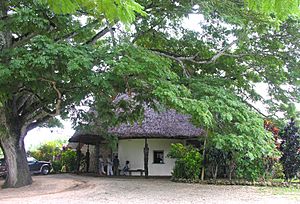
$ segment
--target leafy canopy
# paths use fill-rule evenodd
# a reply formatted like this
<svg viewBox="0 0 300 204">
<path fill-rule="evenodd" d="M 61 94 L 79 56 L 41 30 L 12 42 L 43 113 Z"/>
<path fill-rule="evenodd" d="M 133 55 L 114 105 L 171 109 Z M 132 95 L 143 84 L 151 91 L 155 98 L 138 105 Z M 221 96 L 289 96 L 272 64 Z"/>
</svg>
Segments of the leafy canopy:
<svg viewBox="0 0 300 204">
<path fill-rule="evenodd" d="M 145 15 L 146 14 L 143 10 L 144 7 L 132 0 L 38 0 L 46 5 L 49 5 L 52 10 L 56 13 L 61 14 L 73 14 L 77 12 L 81 12 L 85 15 L 92 16 L 96 18 L 102 18 L 103 15 L 107 20 L 112 22 L 120 20 L 122 22 L 126 24 L 132 23 L 135 19 L 135 12 Z"/>
<path fill-rule="evenodd" d="M 246 6 L 250 9 L 264 14 L 273 16 L 279 20 L 286 20 L 288 17 L 293 16 L 299 17 L 300 13 L 299 6 L 299 1 L 297 0 L 245 0 Z"/>
<path fill-rule="evenodd" d="M 255 8 L 247 10 L 244 4 L 234 0 L 222 1 L 184 0 L 176 2 L 172 1 L 135 1 L 126 0 L 112 1 L 104 0 L 90 1 L 68 0 L 52 1 L 9 1 L 4 4 L 5 8 L 1 14 L 0 92 L 1 114 L 10 119 L 0 120 L 10 133 L 16 129 L 28 131 L 47 121 L 55 115 L 72 116 L 77 122 L 85 123 L 86 115 L 77 107 L 83 105 L 96 107 L 103 122 L 107 126 L 122 121 L 141 119 L 143 108 L 142 104 L 146 103 L 155 108 L 158 101 L 163 105 L 191 115 L 193 123 L 204 128 L 212 138 L 211 143 L 217 148 L 234 152 L 241 173 L 248 167 L 254 165 L 258 158 L 264 155 L 271 156 L 275 154 L 271 137 L 263 129 L 263 121 L 259 115 L 253 112 L 253 103 L 261 102 L 268 106 L 269 112 L 275 115 L 279 110 L 290 114 L 294 102 L 299 102 L 299 62 L 298 58 L 299 48 L 299 24 L 296 20 L 288 19 L 277 28 L 271 28 L 269 16 L 255 12 Z M 190 14 L 196 14 L 204 18 L 199 25 L 200 32 L 185 28 L 182 22 Z M 269 98 L 262 98 L 254 87 L 259 83 L 267 84 Z M 118 27 L 117 20 L 127 23 L 134 21 L 133 14 L 139 12 L 133 24 L 134 29 L 124 31 Z M 124 92 L 133 100 L 124 100 L 114 103 L 115 99 Z M 147 16 L 139 15 L 144 13 L 139 5 L 143 5 Z M 82 24 L 79 19 L 86 16 L 86 23 Z M 117 115 L 113 114 L 119 109 L 124 111 Z M 2 121 L 19 121 L 8 124 Z M 111 38 L 103 37 L 107 34 L 111 34 Z M 119 29 L 113 36 L 114 29 Z"/>
</svg>

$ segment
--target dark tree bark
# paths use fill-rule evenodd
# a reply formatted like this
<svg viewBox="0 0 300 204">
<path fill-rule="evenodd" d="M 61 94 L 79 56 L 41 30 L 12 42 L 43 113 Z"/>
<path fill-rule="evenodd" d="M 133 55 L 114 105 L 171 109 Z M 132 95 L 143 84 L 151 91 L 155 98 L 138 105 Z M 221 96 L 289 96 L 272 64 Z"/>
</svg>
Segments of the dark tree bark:
<svg viewBox="0 0 300 204">
<path fill-rule="evenodd" d="M 27 162 L 25 149 L 24 144 L 24 138 L 27 133 L 27 128 L 21 120 L 18 114 L 18 111 L 16 105 L 16 101 L 12 99 L 5 104 L 0 109 L 0 144 L 3 150 L 8 170 L 8 175 L 6 176 L 6 180 L 3 187 L 19 187 L 32 184 L 32 180 Z M 12 33 L 9 31 L 0 31 L 0 50 L 3 49 L 8 48 L 12 46 Z M 7 15 L 7 11 L 5 5 L 5 1 L 0 1 L 1 17 Z M 1 59 L 3 64 L 7 63 L 10 60 L 5 57 Z"/>
<path fill-rule="evenodd" d="M 4 183 L 4 187 L 19 187 L 32 184 L 32 179 L 29 170 L 26 157 L 26 153 L 24 145 L 24 138 L 27 133 L 22 127 L 21 123 L 18 118 L 12 117 L 15 115 L 9 111 L 5 111 L 3 107 L 0 111 L 0 125 L 2 128 L 0 134 L 0 142 L 2 147 L 6 162 L 8 170 L 8 174 Z"/>
<path fill-rule="evenodd" d="M 24 139 L 28 131 L 36 127 L 40 124 L 46 121 L 50 118 L 49 114 L 41 108 L 36 109 L 31 106 L 37 107 L 35 105 L 36 99 L 33 98 L 31 93 L 24 92 L 17 87 L 15 88 L 17 89 L 12 91 L 12 96 L 4 103 L 0 109 L 0 143 L 3 149 L 5 158 L 7 164 L 8 170 L 8 174 L 5 182 L 4 187 L 19 187 L 29 185 L 32 183 L 32 180 L 27 161 L 26 157 L 26 153 L 24 143 Z"/>
<path fill-rule="evenodd" d="M 6 135 L 8 136 L 2 137 L 0 139 L 1 145 L 2 145 L 8 170 L 8 174 L 6 178 L 6 180 L 3 187 L 20 187 L 24 186 L 29 185 L 32 183 L 32 179 L 30 174 L 29 169 L 27 162 L 25 149 L 24 146 L 24 141 L 19 141 L 21 140 L 15 139 L 19 136 Z"/>
<path fill-rule="evenodd" d="M 32 184 L 32 180 L 27 162 L 25 149 L 24 146 L 24 138 L 27 132 L 23 128 L 17 114 L 17 110 L 12 108 L 14 103 L 15 102 L 11 101 L 1 107 L 0 108 L 0 145 L 2 148 L 5 158 L 8 170 L 8 175 L 6 176 L 6 180 L 3 187 L 19 187 Z M 13 39 L 11 31 L 7 30 L 2 30 L 4 31 L 0 31 L 0 51 L 12 47 L 12 39 Z M 0 0 L 0 18 L 7 16 L 7 1 Z M 3 57 L 1 60 L 3 64 L 9 63 L 7 57 Z"/>
</svg>

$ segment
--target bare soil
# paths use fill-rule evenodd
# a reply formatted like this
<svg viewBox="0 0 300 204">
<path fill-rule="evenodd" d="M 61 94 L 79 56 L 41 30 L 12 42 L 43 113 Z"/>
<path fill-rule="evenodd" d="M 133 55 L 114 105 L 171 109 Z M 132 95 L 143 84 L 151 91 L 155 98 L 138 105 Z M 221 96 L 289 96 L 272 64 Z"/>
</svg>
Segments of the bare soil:
<svg viewBox="0 0 300 204">
<path fill-rule="evenodd" d="M 34 183 L 30 186 L 14 189 L 0 189 L 0 204 L 13 203 L 66 203 L 119 203 L 132 203 L 136 204 L 141 203 L 157 203 L 161 204 L 168 203 L 185 203 L 230 204 L 256 203 L 285 204 L 300 204 L 300 190 L 293 192 L 288 191 L 284 192 L 268 188 L 245 186 L 222 186 L 195 184 L 179 183 L 172 182 L 168 179 L 150 179 L 127 177 L 102 177 L 80 176 L 68 174 L 57 174 L 59 175 L 37 176 L 33 176 Z M 4 181 L 0 180 L 0 186 Z"/>
</svg>

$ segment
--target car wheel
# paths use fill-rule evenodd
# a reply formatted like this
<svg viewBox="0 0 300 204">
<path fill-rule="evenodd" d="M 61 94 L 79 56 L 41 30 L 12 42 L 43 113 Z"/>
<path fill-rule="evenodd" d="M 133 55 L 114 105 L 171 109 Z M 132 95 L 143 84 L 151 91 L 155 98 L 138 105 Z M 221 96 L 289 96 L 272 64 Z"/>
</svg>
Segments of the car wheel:
<svg viewBox="0 0 300 204">
<path fill-rule="evenodd" d="M 50 168 L 47 166 L 43 166 L 45 167 L 42 167 L 41 173 L 44 175 L 46 175 L 50 173 Z"/>
</svg>

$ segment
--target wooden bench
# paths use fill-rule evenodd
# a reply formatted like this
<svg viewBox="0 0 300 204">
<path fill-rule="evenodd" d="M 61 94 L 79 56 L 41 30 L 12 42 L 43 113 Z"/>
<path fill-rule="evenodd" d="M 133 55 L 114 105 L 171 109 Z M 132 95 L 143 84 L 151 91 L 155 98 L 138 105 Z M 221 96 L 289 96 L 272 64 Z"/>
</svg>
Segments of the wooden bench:
<svg viewBox="0 0 300 204">
<path fill-rule="evenodd" d="M 140 176 L 144 176 L 143 175 L 145 171 L 146 170 L 140 169 L 134 169 L 136 170 L 132 169 L 129 169 L 128 173 L 129 171 L 129 176 L 132 176 L 132 172 L 140 172 Z"/>
</svg>

